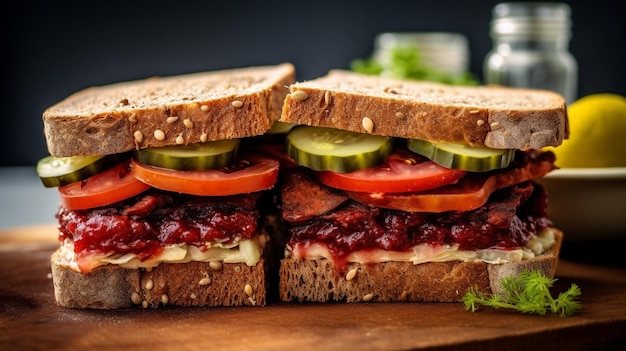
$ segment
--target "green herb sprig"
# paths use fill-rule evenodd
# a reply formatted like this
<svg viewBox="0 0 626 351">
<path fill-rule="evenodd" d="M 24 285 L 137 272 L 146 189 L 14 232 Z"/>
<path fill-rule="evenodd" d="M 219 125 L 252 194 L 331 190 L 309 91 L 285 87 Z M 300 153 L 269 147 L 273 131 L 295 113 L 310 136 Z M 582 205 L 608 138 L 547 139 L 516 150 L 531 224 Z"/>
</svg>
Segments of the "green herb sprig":
<svg viewBox="0 0 626 351">
<path fill-rule="evenodd" d="M 559 294 L 557 298 L 553 298 L 549 290 L 557 279 L 551 279 L 547 277 L 542 273 L 538 271 L 525 271 L 516 276 L 510 276 L 500 281 L 505 292 L 501 295 L 495 294 L 488 296 L 471 288 L 464 296 L 463 301 L 467 310 L 476 311 L 480 305 L 496 308 L 504 308 L 516 310 L 522 313 L 544 315 L 549 312 L 552 313 L 559 313 L 561 317 L 573 316 L 582 306 L 578 298 L 581 294 L 581 291 L 577 284 L 572 284 L 568 290 Z"/>
</svg>

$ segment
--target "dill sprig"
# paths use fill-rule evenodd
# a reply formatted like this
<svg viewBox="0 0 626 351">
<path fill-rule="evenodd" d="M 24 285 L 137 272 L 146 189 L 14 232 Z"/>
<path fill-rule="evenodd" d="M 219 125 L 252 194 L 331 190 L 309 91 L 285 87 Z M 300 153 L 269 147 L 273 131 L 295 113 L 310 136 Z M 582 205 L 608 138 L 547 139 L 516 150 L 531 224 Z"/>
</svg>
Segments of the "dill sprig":
<svg viewBox="0 0 626 351">
<path fill-rule="evenodd" d="M 516 310 L 522 313 L 544 315 L 547 313 L 558 313 L 561 317 L 571 316 L 582 307 L 578 298 L 581 294 L 581 291 L 577 284 L 572 284 L 568 290 L 559 294 L 556 299 L 550 294 L 550 289 L 557 279 L 551 279 L 538 271 L 525 271 L 518 275 L 506 277 L 501 282 L 504 292 L 502 295 L 495 294 L 487 295 L 472 288 L 465 295 L 463 299 L 466 309 L 473 312 L 477 310 L 480 305 L 491 307 L 496 309 L 501 308 Z"/>
</svg>

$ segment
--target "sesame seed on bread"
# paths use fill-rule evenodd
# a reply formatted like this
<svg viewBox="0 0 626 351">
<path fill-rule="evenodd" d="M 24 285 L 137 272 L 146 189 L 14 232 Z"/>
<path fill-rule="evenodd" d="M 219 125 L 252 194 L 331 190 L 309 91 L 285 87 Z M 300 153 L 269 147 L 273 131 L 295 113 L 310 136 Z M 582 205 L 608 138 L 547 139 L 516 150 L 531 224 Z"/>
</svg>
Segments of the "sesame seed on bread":
<svg viewBox="0 0 626 351">
<path fill-rule="evenodd" d="M 88 88 L 75 93 L 44 111 L 43 116 L 44 131 L 50 155 L 59 157 L 68 156 L 103 155 L 123 152 L 138 148 L 194 143 L 204 141 L 247 137 L 264 134 L 280 116 L 284 98 L 288 93 L 287 86 L 295 81 L 295 68 L 290 62 L 277 65 L 249 67 L 165 77 L 157 77 Z"/>
<path fill-rule="evenodd" d="M 364 133 L 397 137 L 422 139 L 431 141 L 464 143 L 475 146 L 485 146 L 493 148 L 508 148 L 524 150 L 532 148 L 539 149 L 545 146 L 559 146 L 569 133 L 565 101 L 559 94 L 543 90 L 538 90 L 490 86 L 454 86 L 437 83 L 390 79 L 385 77 L 365 75 L 341 70 L 331 70 L 326 76 L 311 80 L 299 82 L 291 85 L 283 107 L 281 121 L 305 125 L 330 127 Z"/>
</svg>

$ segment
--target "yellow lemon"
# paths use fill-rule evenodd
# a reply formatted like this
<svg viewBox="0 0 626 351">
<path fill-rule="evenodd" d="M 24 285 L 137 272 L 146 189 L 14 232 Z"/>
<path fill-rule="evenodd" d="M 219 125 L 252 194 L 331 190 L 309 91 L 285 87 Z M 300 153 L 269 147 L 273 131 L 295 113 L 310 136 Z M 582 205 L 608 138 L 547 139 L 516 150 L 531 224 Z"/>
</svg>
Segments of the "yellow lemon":
<svg viewBox="0 0 626 351">
<path fill-rule="evenodd" d="M 568 111 L 570 134 L 569 139 L 564 140 L 561 146 L 554 148 L 548 148 L 556 154 L 556 165 L 563 168 L 619 167 L 626 166 L 626 97 L 617 94 L 605 93 L 586 95 L 568 106 Z"/>
</svg>

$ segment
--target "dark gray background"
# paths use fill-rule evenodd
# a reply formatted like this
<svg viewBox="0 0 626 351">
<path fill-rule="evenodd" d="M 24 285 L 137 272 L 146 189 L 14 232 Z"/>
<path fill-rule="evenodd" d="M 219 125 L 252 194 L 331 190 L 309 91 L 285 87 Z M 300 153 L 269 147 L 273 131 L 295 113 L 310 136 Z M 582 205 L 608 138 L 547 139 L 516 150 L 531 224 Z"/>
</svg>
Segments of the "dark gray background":
<svg viewBox="0 0 626 351">
<path fill-rule="evenodd" d="M 41 115 L 44 109 L 76 91 L 91 86 L 158 75 L 167 75 L 251 65 L 273 64 L 288 61 L 296 65 L 298 79 L 309 79 L 323 74 L 331 68 L 348 68 L 351 59 L 368 57 L 372 53 L 375 34 L 387 31 L 450 31 L 464 33 L 469 39 L 471 54 L 471 70 L 478 78 L 482 78 L 482 61 L 490 48 L 489 27 L 492 7 L 499 1 L 421 1 L 399 0 L 373 1 L 319 1 L 303 0 L 281 1 L 129 1 L 43 2 L 24 2 L 2 5 L 3 62 L 1 66 L 4 86 L 0 147 L 0 166 L 30 166 L 47 154 L 42 130 Z M 569 1 L 573 11 L 573 37 L 569 48 L 579 62 L 579 95 L 601 92 L 613 92 L 626 95 L 625 73 L 626 13 L 616 1 Z"/>
</svg>

